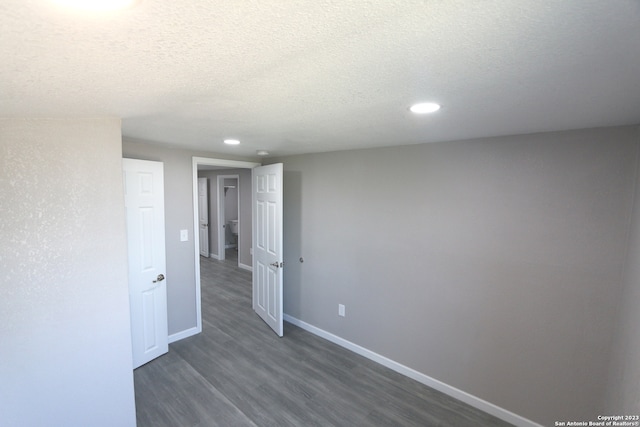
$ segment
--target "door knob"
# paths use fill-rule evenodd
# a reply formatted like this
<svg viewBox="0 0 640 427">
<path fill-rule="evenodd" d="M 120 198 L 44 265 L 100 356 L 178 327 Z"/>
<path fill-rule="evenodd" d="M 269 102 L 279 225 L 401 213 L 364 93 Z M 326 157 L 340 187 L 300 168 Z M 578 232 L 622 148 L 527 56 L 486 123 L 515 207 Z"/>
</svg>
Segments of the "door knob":
<svg viewBox="0 0 640 427">
<path fill-rule="evenodd" d="M 155 283 L 163 281 L 165 278 L 166 277 L 162 274 L 159 274 L 156 279 L 152 282 Z"/>
<path fill-rule="evenodd" d="M 275 263 L 271 263 L 270 265 L 276 267 L 276 268 L 283 267 L 283 263 L 282 262 L 278 263 L 279 262 L 273 262 Z"/>
</svg>

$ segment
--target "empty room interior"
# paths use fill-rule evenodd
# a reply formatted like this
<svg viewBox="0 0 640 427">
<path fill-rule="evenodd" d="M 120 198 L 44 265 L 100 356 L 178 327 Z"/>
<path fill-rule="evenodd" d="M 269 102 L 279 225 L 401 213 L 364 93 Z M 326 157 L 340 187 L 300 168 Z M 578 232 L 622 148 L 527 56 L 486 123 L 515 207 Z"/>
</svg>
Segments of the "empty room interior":
<svg viewBox="0 0 640 427">
<path fill-rule="evenodd" d="M 366 408 L 367 400 L 345 380 L 340 391 L 365 404 L 364 410 L 330 396 L 332 391 L 303 372 L 322 372 L 341 379 L 319 355 L 336 353 L 352 370 L 347 376 L 369 390 L 375 387 L 356 372 L 378 372 L 409 395 L 398 409 L 436 416 L 411 390 L 434 390 L 454 403 L 446 411 L 476 411 L 500 423 L 522 426 L 595 425 L 640 425 L 640 2 L 636 0 L 524 0 L 288 1 L 239 2 L 142 0 L 101 2 L 53 0 L 4 0 L 0 6 L 0 426 L 139 426 L 141 372 L 158 377 L 191 357 L 208 364 L 206 346 L 227 352 L 243 346 L 233 329 L 253 325 L 246 340 L 265 339 L 269 348 L 300 362 L 319 363 L 280 383 L 314 387 L 311 394 L 298 393 L 312 415 L 320 412 L 313 402 L 335 402 L 324 410 L 332 421 L 313 425 L 393 425 L 382 407 Z M 161 320 L 136 307 L 135 243 L 162 252 L 162 265 L 153 257 L 153 290 L 162 291 Z M 255 408 L 242 409 L 242 395 L 225 397 L 222 378 L 202 371 L 202 387 L 222 397 L 212 406 L 213 418 L 182 425 L 223 425 L 231 410 L 245 418 L 233 425 L 270 425 Z M 132 216 L 134 185 L 163 199 L 155 238 L 146 240 L 146 216 Z M 167 348 L 136 363 L 138 315 L 152 323 Z M 208 280 L 234 283 L 244 279 L 246 303 L 217 306 L 216 292 L 207 292 Z M 275 327 L 256 308 L 261 280 L 273 288 Z M 132 179 L 128 167 L 159 166 L 161 180 Z M 455 417 L 403 425 L 463 425 Z M 261 206 L 273 206 L 278 222 L 261 221 Z M 277 258 L 268 258 L 272 233 L 278 244 Z M 233 322 L 221 313 L 248 310 Z M 287 405 L 277 410 L 293 426 L 298 413 L 287 419 Z M 260 201 L 274 187 L 280 198 Z M 203 195 L 206 191 L 207 212 L 199 212 Z M 229 195 L 226 212 L 216 204 Z M 297 340 L 310 347 L 292 347 Z"/>
</svg>

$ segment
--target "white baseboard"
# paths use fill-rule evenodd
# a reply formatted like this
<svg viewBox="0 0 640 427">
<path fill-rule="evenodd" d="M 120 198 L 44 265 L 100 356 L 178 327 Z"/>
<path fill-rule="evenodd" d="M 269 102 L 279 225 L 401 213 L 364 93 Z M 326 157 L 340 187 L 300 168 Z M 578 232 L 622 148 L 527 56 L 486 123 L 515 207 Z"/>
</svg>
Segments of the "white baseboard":
<svg viewBox="0 0 640 427">
<path fill-rule="evenodd" d="M 252 266 L 249 266 L 245 264 L 239 263 L 238 262 L 238 267 L 242 269 L 247 270 L 252 272 L 253 270 Z"/>
<path fill-rule="evenodd" d="M 169 344 L 170 344 L 183 339 L 197 334 L 201 332 L 201 328 L 195 327 L 188 329 L 168 336 L 168 340 Z"/>
<path fill-rule="evenodd" d="M 213 253 L 211 253 L 209 254 L 211 258 L 218 260 L 219 260 L 219 256 Z"/>
<path fill-rule="evenodd" d="M 519 427 L 542 427 L 541 425 L 468 393 L 440 381 L 385 357 L 326 331 L 284 313 L 284 320 L 305 330 L 389 368 L 397 372 L 483 411 Z"/>
</svg>

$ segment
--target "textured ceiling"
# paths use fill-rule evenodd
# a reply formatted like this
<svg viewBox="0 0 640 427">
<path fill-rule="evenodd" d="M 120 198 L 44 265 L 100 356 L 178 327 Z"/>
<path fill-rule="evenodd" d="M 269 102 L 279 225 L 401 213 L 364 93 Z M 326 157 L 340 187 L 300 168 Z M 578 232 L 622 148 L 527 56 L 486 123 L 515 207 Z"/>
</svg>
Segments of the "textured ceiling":
<svg viewBox="0 0 640 427">
<path fill-rule="evenodd" d="M 640 1 L 636 0 L 421 0 L 279 0 L 249 1 L 139 0 L 137 6 L 121 12 L 98 15 L 65 10 L 46 0 L 1 0 L 0 13 L 0 117 L 32 117 L 121 116 L 124 137 L 219 152 L 254 156 L 257 149 L 266 149 L 276 155 L 454 140 L 500 135 L 640 123 Z M 416 101 L 437 101 L 444 107 L 430 116 L 414 116 L 407 108 Z M 240 138 L 242 145 L 230 148 L 221 143 L 224 138 Z"/>
</svg>

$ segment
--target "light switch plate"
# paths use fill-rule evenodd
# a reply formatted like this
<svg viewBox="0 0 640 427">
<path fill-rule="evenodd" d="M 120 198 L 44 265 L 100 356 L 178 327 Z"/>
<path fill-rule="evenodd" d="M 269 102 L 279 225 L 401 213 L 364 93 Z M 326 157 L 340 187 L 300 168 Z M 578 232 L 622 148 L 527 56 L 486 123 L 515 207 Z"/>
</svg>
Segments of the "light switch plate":
<svg viewBox="0 0 640 427">
<path fill-rule="evenodd" d="M 180 230 L 180 241 L 188 241 L 188 230 Z"/>
</svg>

